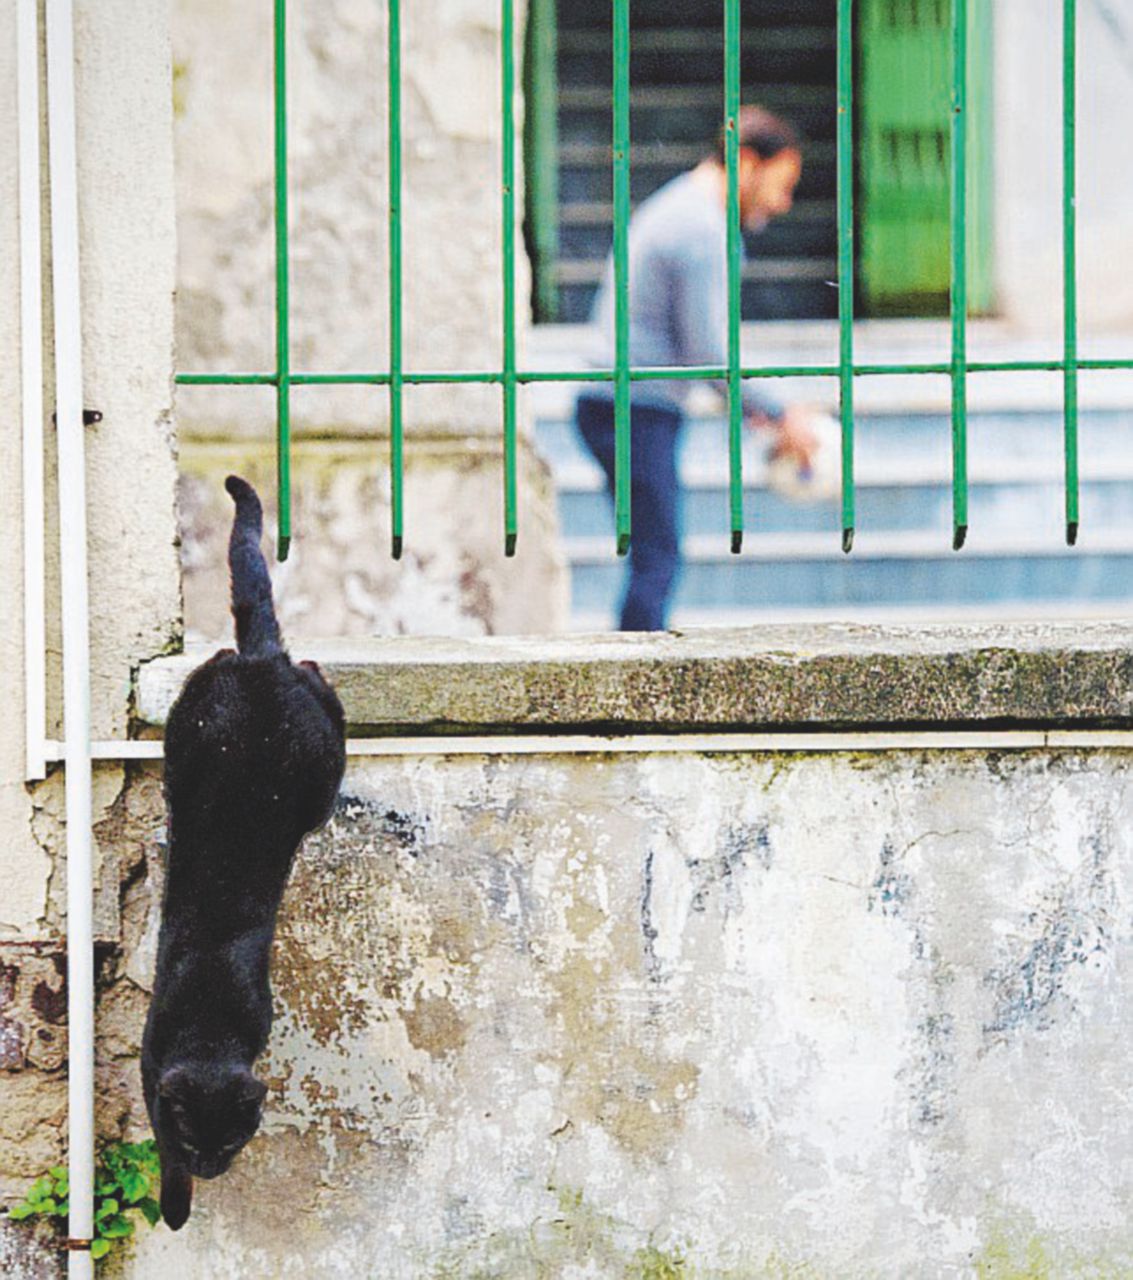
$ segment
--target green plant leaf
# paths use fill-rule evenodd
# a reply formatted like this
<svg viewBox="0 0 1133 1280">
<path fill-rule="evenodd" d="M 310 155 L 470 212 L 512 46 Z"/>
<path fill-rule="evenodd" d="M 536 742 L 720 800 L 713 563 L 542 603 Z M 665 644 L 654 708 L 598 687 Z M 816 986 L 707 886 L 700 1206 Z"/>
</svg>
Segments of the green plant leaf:
<svg viewBox="0 0 1133 1280">
<path fill-rule="evenodd" d="M 134 1233 L 134 1224 L 122 1214 L 115 1214 L 101 1220 L 98 1224 L 98 1235 L 110 1239 L 128 1237 Z"/>
<path fill-rule="evenodd" d="M 111 1144 L 101 1152 L 95 1172 L 95 1221 L 96 1239 L 92 1242 L 91 1255 L 98 1260 L 112 1251 L 113 1241 L 133 1236 L 136 1220 L 126 1216 L 125 1209 L 136 1207 L 151 1226 L 159 1223 L 161 1215 L 159 1202 L 149 1194 L 160 1176 L 160 1159 L 156 1144 L 152 1139 L 141 1142 Z M 7 1217 L 16 1221 L 38 1216 L 64 1218 L 69 1212 L 69 1177 L 67 1165 L 59 1164 L 37 1178 L 28 1191 L 25 1199 L 8 1210 Z"/>
<path fill-rule="evenodd" d="M 161 1216 L 160 1206 L 157 1200 L 150 1197 L 146 1197 L 138 1202 L 134 1207 L 140 1210 L 151 1227 L 156 1225 Z"/>
<path fill-rule="evenodd" d="M 128 1168 L 120 1175 L 120 1183 L 126 1203 L 134 1203 L 147 1194 L 150 1188 L 149 1178 L 143 1173 Z"/>
</svg>

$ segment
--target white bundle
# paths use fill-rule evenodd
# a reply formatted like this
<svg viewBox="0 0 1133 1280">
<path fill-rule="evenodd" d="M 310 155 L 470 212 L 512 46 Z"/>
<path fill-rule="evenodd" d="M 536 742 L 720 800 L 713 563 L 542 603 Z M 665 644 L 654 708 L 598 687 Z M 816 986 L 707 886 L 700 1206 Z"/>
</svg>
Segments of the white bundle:
<svg viewBox="0 0 1133 1280">
<path fill-rule="evenodd" d="M 803 466 L 795 456 L 772 456 L 767 460 L 767 483 L 771 489 L 792 501 L 814 503 L 834 500 L 840 494 L 841 476 L 841 426 L 837 420 L 826 414 L 817 414 L 811 420 L 811 427 L 817 439 L 817 445 L 808 465 Z"/>
</svg>

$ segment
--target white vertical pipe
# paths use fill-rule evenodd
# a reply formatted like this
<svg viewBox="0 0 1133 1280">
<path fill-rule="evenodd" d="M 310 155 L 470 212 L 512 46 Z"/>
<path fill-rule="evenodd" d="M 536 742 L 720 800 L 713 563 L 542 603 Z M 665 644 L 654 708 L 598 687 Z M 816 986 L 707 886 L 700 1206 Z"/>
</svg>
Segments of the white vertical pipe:
<svg viewBox="0 0 1133 1280">
<path fill-rule="evenodd" d="M 84 445 L 82 415 L 82 368 L 72 0 L 46 0 L 46 20 L 56 398 L 61 570 L 66 799 L 69 1151 L 70 1202 L 68 1276 L 86 1280 L 94 1274 L 88 1243 L 93 1234 L 93 1033 L 94 1029 L 89 630 Z"/>
<path fill-rule="evenodd" d="M 24 655 L 25 697 L 25 776 L 30 781 L 46 777 L 45 739 L 46 727 L 44 514 L 43 443 L 42 287 L 39 62 L 38 58 L 38 0 L 19 0 L 17 19 L 17 86 L 20 270 L 20 317 L 21 373 Z"/>
</svg>

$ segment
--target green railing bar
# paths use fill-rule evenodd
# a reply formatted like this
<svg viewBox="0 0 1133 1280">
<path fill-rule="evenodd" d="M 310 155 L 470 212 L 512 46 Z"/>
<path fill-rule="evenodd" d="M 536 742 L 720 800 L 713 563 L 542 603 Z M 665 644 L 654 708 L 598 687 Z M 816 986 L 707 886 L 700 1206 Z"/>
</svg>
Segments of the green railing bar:
<svg viewBox="0 0 1133 1280">
<path fill-rule="evenodd" d="M 631 367 L 626 371 L 631 381 L 674 380 L 726 380 L 729 370 L 722 366 Z M 406 385 L 460 384 L 502 384 L 503 371 L 425 371 L 403 373 L 400 380 Z M 616 370 L 587 369 L 571 370 L 544 370 L 516 371 L 517 383 L 613 382 L 616 377 Z M 268 373 L 183 373 L 175 376 L 178 386 L 276 385 L 276 375 Z M 741 367 L 740 378 L 820 377 L 837 378 L 844 372 L 842 364 Z M 333 374 L 294 373 L 288 378 L 292 386 L 345 385 L 389 385 L 389 373 L 346 372 Z M 929 362 L 909 364 L 891 363 L 856 364 L 852 368 L 853 376 L 951 375 L 952 363 Z M 1063 372 L 1067 366 L 1063 359 L 1008 361 L 968 361 L 965 367 L 969 373 Z M 1075 368 L 1092 371 L 1133 370 L 1133 358 L 1116 359 L 1078 359 Z"/>
<path fill-rule="evenodd" d="M 400 0 L 388 0 L 388 215 L 389 287 L 389 374 L 385 381 L 389 387 L 391 522 L 391 555 L 396 560 L 402 556 L 404 532 L 404 502 L 403 481 L 404 471 L 402 291 L 401 148 Z"/>
<path fill-rule="evenodd" d="M 613 168 L 614 224 L 613 250 L 615 303 L 615 523 L 618 555 L 625 555 L 629 549 L 631 533 L 631 443 L 629 355 L 630 326 L 629 299 L 628 227 L 630 212 L 630 148 L 629 81 L 630 31 L 629 0 L 613 0 Z"/>
<path fill-rule="evenodd" d="M 290 414 L 289 270 L 286 93 L 286 0 L 274 0 L 274 141 L 276 366 L 277 445 L 278 559 L 284 562 L 288 557 L 291 538 Z"/>
<path fill-rule="evenodd" d="M 503 376 L 505 556 L 515 555 L 517 535 L 516 433 L 517 403 L 516 358 L 515 246 L 515 132 L 514 109 L 515 89 L 513 0 L 502 0 L 501 20 L 502 98 L 503 308 Z"/>
<path fill-rule="evenodd" d="M 966 340 L 967 304 L 966 202 L 967 184 L 966 162 L 967 152 L 967 0 L 952 0 L 951 185 L 950 227 L 951 239 L 951 277 L 950 300 L 952 343 L 951 356 L 953 487 L 953 549 L 958 550 L 965 544 L 968 522 L 967 449 L 967 363 Z"/>
<path fill-rule="evenodd" d="M 854 454 L 854 387 L 853 348 L 854 290 L 853 157 L 852 88 L 852 34 L 853 0 L 839 0 L 837 18 L 837 89 L 838 111 L 837 144 L 837 190 L 839 325 L 839 402 L 841 429 L 842 548 L 847 554 L 852 549 L 855 525 Z"/>
<path fill-rule="evenodd" d="M 1076 178 L 1076 0 L 1064 0 L 1063 17 L 1063 215 L 1064 247 L 1064 421 L 1066 542 L 1070 545 L 1076 544 L 1079 524 L 1078 401 L 1077 336 Z"/>
<path fill-rule="evenodd" d="M 529 0 L 526 25 L 523 76 L 524 127 L 521 144 L 524 156 L 524 190 L 531 237 L 535 321 L 540 322 L 557 319 L 559 286 L 553 271 L 559 244 L 558 104 L 558 23 L 555 0 Z"/>
<path fill-rule="evenodd" d="M 727 280 L 728 330 L 727 334 L 729 462 L 731 550 L 736 555 L 742 551 L 744 498 L 742 468 L 743 403 L 740 373 L 741 297 L 742 282 L 740 260 L 742 249 L 738 183 L 739 146 L 738 123 L 740 104 L 740 0 L 724 0 L 725 98 L 725 153 L 727 188 Z"/>
<path fill-rule="evenodd" d="M 839 348 L 837 364 L 744 367 L 741 363 L 742 231 L 738 197 L 741 23 L 740 0 L 723 0 L 725 40 L 725 161 L 727 185 L 728 339 L 726 366 L 630 367 L 628 223 L 630 212 L 630 0 L 613 0 L 613 131 L 615 358 L 612 370 L 518 370 L 517 364 L 515 253 L 515 55 L 514 0 L 502 0 L 503 369 L 475 371 L 405 371 L 403 367 L 400 0 L 388 0 L 390 332 L 388 372 L 294 373 L 290 354 L 286 0 L 273 0 L 274 231 L 275 235 L 275 372 L 177 373 L 178 386 L 268 385 L 276 389 L 278 559 L 287 560 L 291 539 L 291 386 L 348 385 L 389 386 L 393 556 L 401 557 L 403 540 L 403 391 L 406 384 L 500 384 L 504 392 L 505 554 L 514 555 L 517 535 L 517 393 L 522 384 L 613 382 L 615 395 L 615 515 L 618 555 L 629 550 L 632 513 L 631 389 L 633 381 L 724 380 L 728 390 L 730 516 L 733 552 L 741 551 L 743 534 L 742 383 L 743 378 L 822 377 L 838 379 L 842 445 L 842 546 L 849 552 L 854 539 L 854 379 L 860 376 L 946 375 L 951 381 L 953 548 L 963 547 L 968 529 L 968 374 L 1004 372 L 1060 372 L 1063 376 L 1066 541 L 1073 546 L 1079 531 L 1079 370 L 1133 370 L 1133 359 L 1080 359 L 1078 353 L 1076 207 L 1076 0 L 1063 0 L 1063 355 L 1057 360 L 969 361 L 967 349 L 968 281 L 967 229 L 969 0 L 951 0 L 950 360 L 944 362 L 854 364 L 853 87 L 852 0 L 837 0 L 837 209 L 839 293 Z"/>
<path fill-rule="evenodd" d="M 190 372 L 175 375 L 176 385 L 187 386 L 248 385 L 276 385 L 278 380 L 275 374 L 265 373 L 204 373 Z"/>
</svg>

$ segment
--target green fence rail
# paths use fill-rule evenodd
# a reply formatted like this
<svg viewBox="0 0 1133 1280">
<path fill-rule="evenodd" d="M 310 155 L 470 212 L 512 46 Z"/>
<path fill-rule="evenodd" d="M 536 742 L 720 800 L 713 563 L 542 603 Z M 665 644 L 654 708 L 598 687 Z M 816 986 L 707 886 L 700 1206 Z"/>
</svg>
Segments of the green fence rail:
<svg viewBox="0 0 1133 1280">
<path fill-rule="evenodd" d="M 389 302 L 389 394 L 391 493 L 391 553 L 394 559 L 400 559 L 403 545 L 403 466 L 402 361 L 402 240 L 401 217 L 400 0 L 388 0 L 388 161 Z M 277 0 L 277 33 L 282 31 L 285 21 L 281 11 L 284 0 Z"/>
<path fill-rule="evenodd" d="M 286 33 L 285 0 L 274 0 L 274 66 L 273 83 L 274 105 L 274 142 L 276 321 L 276 373 L 273 380 L 277 390 L 277 439 L 278 555 L 280 560 L 287 559 L 291 538 L 290 403 L 290 327 L 289 276 L 286 81 Z"/>
<path fill-rule="evenodd" d="M 293 371 L 290 360 L 287 141 L 286 0 L 274 0 L 274 128 L 276 370 L 271 373 L 182 372 L 175 379 L 182 386 L 272 385 L 276 391 L 279 559 L 286 559 L 291 539 L 290 392 L 294 386 L 360 385 L 389 388 L 392 555 L 399 558 L 404 544 L 404 464 L 403 393 L 405 386 L 449 384 L 499 385 L 503 392 L 504 554 L 514 555 L 518 536 L 517 465 L 517 389 L 524 384 L 613 381 L 615 392 L 615 516 L 617 552 L 625 555 L 631 541 L 630 408 L 632 383 L 656 380 L 711 380 L 726 383 L 728 395 L 731 549 L 740 553 L 743 539 L 742 406 L 740 391 L 742 379 L 820 377 L 838 379 L 842 444 L 841 522 L 843 550 L 852 550 L 855 522 L 854 453 L 854 382 L 857 377 L 934 374 L 951 378 L 953 548 L 962 548 L 968 530 L 967 385 L 972 373 L 1061 372 L 1064 379 L 1065 520 L 1067 543 L 1074 544 L 1079 530 L 1078 372 L 1133 368 L 1133 359 L 1082 359 L 1078 357 L 1076 263 L 1076 0 L 1063 0 L 1063 350 L 1051 360 L 972 361 L 967 354 L 966 135 L 968 9 L 965 0 L 952 1 L 950 234 L 951 238 L 950 360 L 920 363 L 854 363 L 854 207 L 853 38 L 854 0 L 837 0 L 837 127 L 838 361 L 834 364 L 746 366 L 740 351 L 740 234 L 736 124 L 740 103 L 740 0 L 721 0 L 725 34 L 723 114 L 727 184 L 728 292 L 727 362 L 726 366 L 634 367 L 630 365 L 628 228 L 630 212 L 630 1 L 612 0 L 615 360 L 613 369 L 524 370 L 517 367 L 515 129 L 517 76 L 514 0 L 501 0 L 502 221 L 503 356 L 501 369 L 433 372 L 403 368 L 402 284 L 401 45 L 400 0 L 388 0 L 389 365 L 385 371 L 326 373 Z"/>
<path fill-rule="evenodd" d="M 968 526 L 967 425 L 967 244 L 966 229 L 967 165 L 967 36 L 968 8 L 966 0 L 953 0 L 952 86 L 951 101 L 951 197 L 950 212 L 951 258 L 950 300 L 952 345 L 951 372 L 953 485 L 953 548 L 959 550 L 964 544 Z"/>
<path fill-rule="evenodd" d="M 1076 542 L 1079 522 L 1078 424 L 1078 368 L 1089 367 L 1078 360 L 1077 351 L 1076 170 L 1076 0 L 1063 0 L 1063 136 L 1064 362 L 1065 505 L 1066 537 L 1070 546 Z"/>
</svg>

